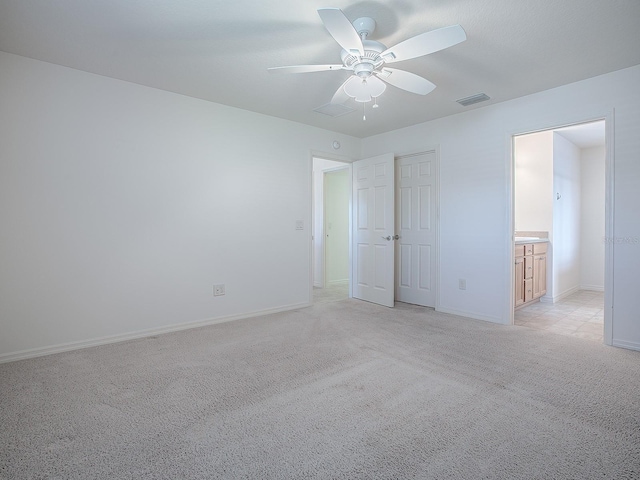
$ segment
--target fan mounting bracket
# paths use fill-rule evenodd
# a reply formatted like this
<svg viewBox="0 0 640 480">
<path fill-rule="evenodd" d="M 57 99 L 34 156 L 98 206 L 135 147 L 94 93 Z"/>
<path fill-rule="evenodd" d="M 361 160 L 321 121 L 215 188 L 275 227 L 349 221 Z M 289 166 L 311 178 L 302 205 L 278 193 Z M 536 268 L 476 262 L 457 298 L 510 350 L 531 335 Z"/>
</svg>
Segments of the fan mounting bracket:
<svg viewBox="0 0 640 480">
<path fill-rule="evenodd" d="M 375 31 L 376 25 L 376 21 L 369 17 L 361 17 L 352 22 L 352 23 L 356 31 L 361 38 L 365 39 Z"/>
</svg>

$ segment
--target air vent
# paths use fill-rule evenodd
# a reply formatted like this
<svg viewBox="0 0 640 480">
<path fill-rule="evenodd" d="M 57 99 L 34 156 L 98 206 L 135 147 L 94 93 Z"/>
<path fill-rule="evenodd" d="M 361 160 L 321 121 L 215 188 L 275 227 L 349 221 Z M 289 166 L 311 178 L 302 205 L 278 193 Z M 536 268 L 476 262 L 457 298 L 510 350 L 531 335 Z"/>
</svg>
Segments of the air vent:
<svg viewBox="0 0 640 480">
<path fill-rule="evenodd" d="M 330 103 L 314 109 L 314 111 L 328 116 L 335 117 L 341 116 L 355 111 L 356 110 L 346 105 L 338 104 L 333 104 Z"/>
<path fill-rule="evenodd" d="M 488 100 L 491 98 L 484 93 L 479 93 L 474 95 L 460 99 L 459 99 L 455 101 L 463 106 L 467 106 Z"/>
</svg>

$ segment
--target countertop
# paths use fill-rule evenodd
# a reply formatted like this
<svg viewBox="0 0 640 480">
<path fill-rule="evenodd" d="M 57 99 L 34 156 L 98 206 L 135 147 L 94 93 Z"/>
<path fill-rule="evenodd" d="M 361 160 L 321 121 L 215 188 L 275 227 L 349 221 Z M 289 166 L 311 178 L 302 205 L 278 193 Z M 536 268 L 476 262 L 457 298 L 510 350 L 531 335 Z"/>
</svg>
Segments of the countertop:
<svg viewBox="0 0 640 480">
<path fill-rule="evenodd" d="M 515 237 L 515 243 L 516 245 L 520 244 L 524 244 L 541 243 L 549 242 L 549 238 L 533 237 Z"/>
</svg>

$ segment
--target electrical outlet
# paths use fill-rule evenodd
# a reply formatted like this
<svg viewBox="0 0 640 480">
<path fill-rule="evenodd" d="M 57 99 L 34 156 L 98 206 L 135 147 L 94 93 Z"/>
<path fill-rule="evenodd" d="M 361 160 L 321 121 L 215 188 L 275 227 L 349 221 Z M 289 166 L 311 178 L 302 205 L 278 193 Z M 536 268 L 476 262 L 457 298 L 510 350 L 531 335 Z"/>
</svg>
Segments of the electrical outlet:
<svg viewBox="0 0 640 480">
<path fill-rule="evenodd" d="M 223 284 L 218 284 L 213 286 L 213 292 L 214 296 L 221 296 L 225 295 L 225 285 Z"/>
<path fill-rule="evenodd" d="M 301 220 L 297 220 L 295 224 L 295 230 L 303 230 L 304 228 L 304 222 Z"/>
<path fill-rule="evenodd" d="M 466 279 L 459 279 L 459 289 L 462 290 L 466 290 Z"/>
</svg>

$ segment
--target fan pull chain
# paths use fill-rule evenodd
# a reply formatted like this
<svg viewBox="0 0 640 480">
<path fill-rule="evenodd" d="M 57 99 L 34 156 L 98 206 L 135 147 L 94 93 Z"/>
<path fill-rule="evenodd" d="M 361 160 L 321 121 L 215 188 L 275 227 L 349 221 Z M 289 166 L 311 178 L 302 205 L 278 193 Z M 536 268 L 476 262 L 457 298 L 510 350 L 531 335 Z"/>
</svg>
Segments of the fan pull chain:
<svg viewBox="0 0 640 480">
<path fill-rule="evenodd" d="M 366 121 L 366 102 L 363 102 L 363 121 Z"/>
</svg>

